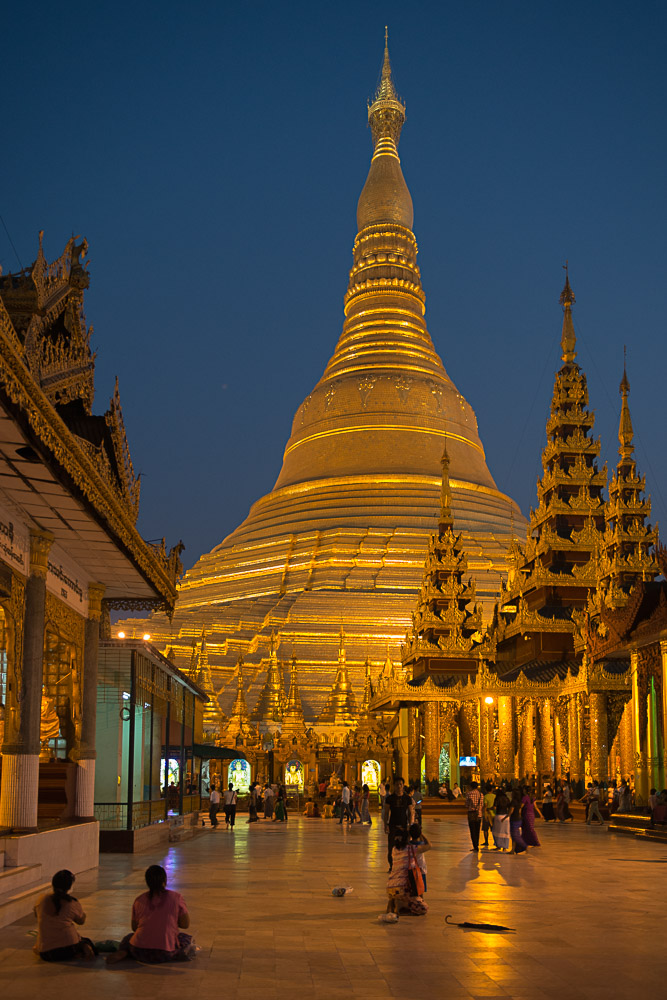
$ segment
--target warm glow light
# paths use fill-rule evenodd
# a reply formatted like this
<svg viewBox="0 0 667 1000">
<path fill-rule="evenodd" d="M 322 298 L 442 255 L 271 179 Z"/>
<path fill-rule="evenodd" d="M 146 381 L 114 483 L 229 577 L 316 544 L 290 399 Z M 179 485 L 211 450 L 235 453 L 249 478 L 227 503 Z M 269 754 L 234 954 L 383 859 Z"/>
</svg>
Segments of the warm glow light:
<svg viewBox="0 0 667 1000">
<path fill-rule="evenodd" d="M 117 637 L 120 639 L 124 639 L 125 637 L 125 633 L 122 631 L 121 631 L 117 633 Z"/>
<path fill-rule="evenodd" d="M 485 696 L 485 703 L 488 705 L 493 704 L 493 699 L 491 696 L 487 696 L 486 698 Z"/>
<path fill-rule="evenodd" d="M 146 641 L 150 640 L 151 637 L 150 634 L 146 633 L 143 636 L 143 640 Z"/>
</svg>

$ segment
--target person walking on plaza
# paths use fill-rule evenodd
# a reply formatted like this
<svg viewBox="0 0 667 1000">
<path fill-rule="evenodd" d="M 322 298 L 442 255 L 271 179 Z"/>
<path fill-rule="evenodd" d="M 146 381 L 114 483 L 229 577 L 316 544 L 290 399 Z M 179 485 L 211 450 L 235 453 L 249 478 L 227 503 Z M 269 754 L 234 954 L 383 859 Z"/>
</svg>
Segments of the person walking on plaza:
<svg viewBox="0 0 667 1000">
<path fill-rule="evenodd" d="M 351 794 L 349 786 L 347 782 L 343 780 L 341 795 L 341 808 L 339 822 L 340 826 L 346 816 L 350 825 L 354 822 L 354 818 L 351 808 Z"/>
<path fill-rule="evenodd" d="M 496 795 L 493 782 L 489 780 L 486 785 L 484 799 L 482 823 L 482 830 L 484 838 L 484 847 L 489 848 L 489 831 L 492 830 L 495 813 L 494 808 Z"/>
<path fill-rule="evenodd" d="M 630 813 L 632 806 L 632 794 L 627 780 L 622 778 L 618 793 L 618 813 Z"/>
<path fill-rule="evenodd" d="M 355 785 L 353 793 L 351 797 L 351 806 L 353 822 L 361 823 L 361 814 L 360 810 L 361 798 L 361 786 Z"/>
<path fill-rule="evenodd" d="M 386 796 L 386 820 L 383 827 L 388 837 L 388 854 L 389 872 L 392 868 L 392 853 L 395 839 L 398 833 L 407 835 L 410 826 L 414 821 L 414 804 L 410 796 L 406 793 L 403 778 L 396 776 L 394 780 L 394 791 Z"/>
<path fill-rule="evenodd" d="M 371 826 L 372 822 L 370 812 L 370 793 L 368 784 L 364 784 L 362 790 L 361 806 L 360 809 L 361 823 Z"/>
<path fill-rule="evenodd" d="M 134 900 L 131 921 L 133 933 L 125 936 L 116 952 L 107 956 L 106 964 L 114 964 L 130 957 L 143 963 L 154 964 L 176 961 L 188 961 L 194 959 L 196 952 L 192 936 L 181 932 L 189 927 L 190 920 L 187 908 L 180 893 L 167 889 L 167 873 L 161 866 L 152 865 L 144 872 L 148 890 Z"/>
<path fill-rule="evenodd" d="M 529 787 L 525 786 L 523 789 L 523 797 L 521 803 L 521 821 L 522 837 L 528 847 L 540 847 L 541 845 L 535 829 L 535 800 Z"/>
<path fill-rule="evenodd" d="M 604 821 L 600 812 L 599 806 L 600 790 L 598 781 L 588 784 L 588 810 L 586 820 L 586 825 L 591 825 L 593 818 L 596 818 L 598 825 L 604 825 Z"/>
<path fill-rule="evenodd" d="M 80 902 L 68 893 L 76 878 L 70 870 L 60 870 L 52 878 L 52 892 L 41 897 L 33 909 L 38 921 L 37 940 L 33 949 L 41 959 L 48 962 L 67 961 L 74 959 L 93 960 L 97 953 L 92 941 L 79 935 L 75 925 L 82 925 L 85 921 L 86 917 Z"/>
<path fill-rule="evenodd" d="M 547 784 L 544 789 L 542 798 L 541 809 L 544 820 L 547 823 L 552 821 L 556 823 L 556 818 L 554 810 L 553 799 L 553 793 L 550 785 Z"/>
<path fill-rule="evenodd" d="M 233 782 L 230 782 L 227 790 L 224 794 L 224 808 L 226 825 L 226 829 L 234 829 L 237 804 L 237 793 L 233 786 Z"/>
<path fill-rule="evenodd" d="M 381 781 L 379 785 L 380 816 L 383 823 L 385 822 L 385 813 L 386 797 L 389 792 L 389 780 L 388 778 Z"/>
<path fill-rule="evenodd" d="M 495 814 L 492 829 L 496 850 L 507 851 L 510 846 L 510 829 L 509 802 L 506 793 L 500 788 L 496 795 L 494 810 Z"/>
<path fill-rule="evenodd" d="M 273 817 L 274 801 L 274 793 L 272 787 L 267 783 L 264 793 L 264 818 L 269 820 Z"/>
<path fill-rule="evenodd" d="M 473 781 L 466 795 L 466 805 L 468 818 L 468 822 L 472 844 L 471 850 L 475 852 L 479 850 L 479 840 L 484 804 L 484 798 L 478 787 L 477 782 Z"/>
<path fill-rule="evenodd" d="M 510 834 L 512 842 L 512 853 L 519 855 L 527 850 L 527 846 L 522 834 L 522 794 L 519 789 L 515 789 L 512 794 L 512 798 L 510 804 Z"/>
<path fill-rule="evenodd" d="M 412 796 L 415 808 L 415 820 L 421 828 L 422 822 L 422 812 L 423 798 L 421 786 L 421 782 L 417 780 L 413 782 L 412 789 Z"/>
<path fill-rule="evenodd" d="M 215 785 L 212 784 L 209 795 L 209 819 L 212 827 L 217 828 L 218 824 L 217 815 L 220 808 L 220 793 Z"/>
</svg>

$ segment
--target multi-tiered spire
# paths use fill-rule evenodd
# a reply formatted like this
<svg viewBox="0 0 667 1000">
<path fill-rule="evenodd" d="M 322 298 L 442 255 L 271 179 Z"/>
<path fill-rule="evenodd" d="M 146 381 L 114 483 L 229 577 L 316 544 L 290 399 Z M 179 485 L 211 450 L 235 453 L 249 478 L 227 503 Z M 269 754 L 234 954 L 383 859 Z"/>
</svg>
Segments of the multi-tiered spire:
<svg viewBox="0 0 667 1000">
<path fill-rule="evenodd" d="M 306 727 L 298 683 L 297 658 L 292 654 L 291 662 L 289 695 L 286 708 L 283 716 L 281 730 L 281 740 L 299 738 L 306 737 Z"/>
<path fill-rule="evenodd" d="M 550 414 L 547 424 L 547 443 L 542 454 L 543 475 L 537 483 L 538 508 L 531 511 L 527 542 L 523 558 L 514 550 L 511 576 L 501 594 L 496 630 L 498 640 L 507 640 L 499 651 L 499 659 L 519 663 L 541 657 L 548 659 L 566 659 L 572 652 L 573 612 L 586 606 L 589 595 L 596 585 L 595 556 L 604 524 L 604 503 L 602 494 L 607 478 L 606 468 L 597 469 L 601 441 L 592 437 L 594 413 L 588 409 L 589 400 L 586 376 L 576 361 L 576 338 L 571 309 L 575 302 L 566 267 L 565 285 L 559 299 L 564 313 L 561 338 L 562 366 L 556 374 Z"/>
<path fill-rule="evenodd" d="M 467 557 L 461 543 L 461 535 L 455 533 L 451 504 L 451 487 L 449 479 L 449 457 L 445 446 L 441 462 L 442 473 L 441 502 L 438 531 L 431 539 L 416 611 L 413 616 L 413 625 L 406 638 L 403 660 L 404 665 L 413 667 L 413 673 L 434 672 L 475 673 L 481 656 L 490 655 L 491 649 L 482 639 L 482 608 L 475 603 L 475 583 L 473 579 L 463 580 L 468 568 Z"/>
<path fill-rule="evenodd" d="M 275 634 L 272 630 L 270 638 L 269 659 L 266 679 L 256 705 L 251 714 L 251 720 L 259 722 L 280 724 L 286 705 L 286 698 L 282 671 L 277 658 L 277 643 Z"/>
<path fill-rule="evenodd" d="M 251 723 L 245 697 L 244 682 L 244 658 L 240 656 L 237 663 L 237 692 L 234 704 L 231 712 L 229 721 L 224 730 L 223 739 L 225 743 L 238 740 L 247 740 L 256 737 L 256 731 Z"/>
<path fill-rule="evenodd" d="M 619 460 L 609 487 L 609 500 L 606 506 L 604 535 L 601 541 L 598 558 L 598 590 L 595 601 L 610 608 L 622 607 L 627 603 L 629 592 L 638 580 L 652 580 L 659 572 L 655 551 L 658 539 L 658 530 L 645 522 L 651 513 L 651 500 L 643 496 L 645 489 L 645 478 L 638 475 L 634 454 L 633 429 L 628 402 L 630 387 L 625 365 L 619 389 L 622 399 L 619 427 Z"/>
<path fill-rule="evenodd" d="M 197 658 L 197 668 L 195 681 L 208 697 L 208 701 L 204 708 L 203 728 L 205 732 L 219 736 L 222 728 L 226 722 L 226 718 L 220 707 L 217 694 L 214 688 L 209 661 L 207 644 L 205 631 L 202 632 Z"/>
<path fill-rule="evenodd" d="M 354 722 L 357 718 L 357 709 L 356 700 L 349 676 L 346 659 L 345 642 L 345 633 L 341 625 L 339 640 L 338 666 L 334 682 L 324 707 L 317 720 L 322 723 L 333 723 Z"/>
</svg>

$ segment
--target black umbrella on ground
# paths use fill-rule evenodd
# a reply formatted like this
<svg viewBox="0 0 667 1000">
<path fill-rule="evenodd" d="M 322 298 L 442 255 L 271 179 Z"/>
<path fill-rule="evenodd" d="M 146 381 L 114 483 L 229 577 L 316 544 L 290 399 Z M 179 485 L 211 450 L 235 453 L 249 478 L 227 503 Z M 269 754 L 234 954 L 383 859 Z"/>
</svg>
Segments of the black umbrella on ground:
<svg viewBox="0 0 667 1000">
<path fill-rule="evenodd" d="M 450 922 L 451 915 L 446 915 L 445 922 L 451 926 L 456 926 L 467 929 L 472 929 L 485 931 L 500 932 L 509 931 L 513 933 L 514 929 L 503 925 L 487 923 L 476 923 L 467 921 L 460 923 Z"/>
</svg>

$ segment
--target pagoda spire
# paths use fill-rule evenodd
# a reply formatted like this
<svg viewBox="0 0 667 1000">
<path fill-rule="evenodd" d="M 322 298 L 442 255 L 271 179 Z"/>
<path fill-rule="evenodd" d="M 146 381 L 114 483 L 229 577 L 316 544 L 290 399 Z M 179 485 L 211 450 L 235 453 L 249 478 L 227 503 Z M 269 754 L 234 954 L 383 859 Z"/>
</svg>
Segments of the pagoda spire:
<svg viewBox="0 0 667 1000">
<path fill-rule="evenodd" d="M 448 527 L 453 528 L 453 518 L 451 506 L 452 501 L 451 488 L 449 476 L 450 461 L 447 449 L 446 436 L 443 453 L 441 460 L 442 477 L 441 482 L 441 506 L 439 524 L 441 533 Z"/>
<path fill-rule="evenodd" d="M 306 727 L 298 683 L 297 664 L 297 656 L 293 653 L 291 660 L 290 683 L 289 697 L 282 722 L 281 731 L 281 738 L 284 739 L 286 735 L 293 737 L 305 736 Z"/>
<path fill-rule="evenodd" d="M 566 273 L 565 284 L 559 300 L 564 312 L 561 340 L 562 360 L 565 364 L 573 364 L 576 357 L 576 337 L 572 317 L 572 306 L 576 300 L 569 282 L 568 267 L 567 261 L 564 267 Z"/>
<path fill-rule="evenodd" d="M 645 489 L 645 477 L 638 475 L 634 454 L 633 431 L 628 400 L 630 389 L 626 366 L 624 348 L 624 368 L 619 390 L 622 400 L 619 424 L 619 461 L 609 486 L 609 497 L 605 512 L 605 531 L 597 554 L 597 585 L 596 604 L 599 611 L 602 605 L 612 609 L 623 607 L 627 602 L 631 589 L 638 580 L 651 581 L 659 572 L 656 551 L 658 540 L 658 530 L 645 522 L 651 513 L 651 498 L 643 496 Z"/>
<path fill-rule="evenodd" d="M 209 701 L 204 706 L 203 728 L 205 732 L 214 733 L 218 735 L 225 721 L 225 717 L 220 707 L 217 694 L 214 687 L 208 656 L 208 650 L 205 632 L 203 629 L 199 646 L 197 661 L 197 670 L 195 682 L 208 697 Z"/>
<path fill-rule="evenodd" d="M 277 658 L 277 643 L 275 634 L 272 629 L 269 644 L 269 661 L 266 679 L 256 705 L 251 714 L 251 720 L 258 722 L 267 722 L 280 723 L 285 709 L 286 700 L 282 673 Z"/>
<path fill-rule="evenodd" d="M 345 641 L 344 629 L 341 624 L 339 640 L 338 666 L 335 679 L 325 705 L 318 718 L 320 723 L 337 723 L 355 721 L 357 717 L 357 709 L 356 700 L 352 686 L 350 682 L 346 660 Z"/>
<path fill-rule="evenodd" d="M 237 664 L 237 695 L 230 716 L 229 722 L 225 728 L 224 735 L 226 740 L 246 737 L 254 735 L 255 731 L 251 724 L 244 691 L 244 659 L 240 655 Z"/>
</svg>

